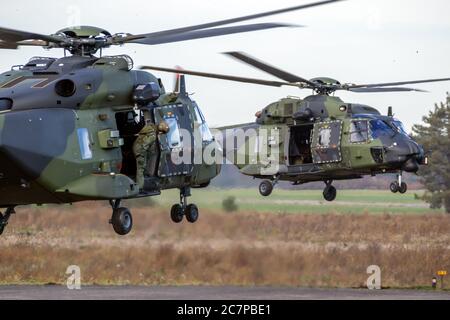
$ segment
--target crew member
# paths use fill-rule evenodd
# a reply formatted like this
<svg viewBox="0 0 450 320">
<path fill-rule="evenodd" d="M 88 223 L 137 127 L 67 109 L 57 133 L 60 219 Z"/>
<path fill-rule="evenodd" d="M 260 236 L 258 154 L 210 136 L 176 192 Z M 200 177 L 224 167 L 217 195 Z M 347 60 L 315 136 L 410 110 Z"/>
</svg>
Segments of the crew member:
<svg viewBox="0 0 450 320">
<path fill-rule="evenodd" d="M 157 125 L 152 122 L 149 116 L 149 111 L 144 111 L 145 126 L 141 129 L 133 145 L 133 150 L 136 160 L 136 182 L 139 186 L 140 189 L 144 189 L 145 176 L 150 176 L 154 175 L 154 172 L 148 172 L 147 168 L 149 161 L 154 160 L 157 158 L 158 153 L 156 140 L 158 132 L 166 133 L 170 130 L 166 122 L 162 122 Z"/>
</svg>

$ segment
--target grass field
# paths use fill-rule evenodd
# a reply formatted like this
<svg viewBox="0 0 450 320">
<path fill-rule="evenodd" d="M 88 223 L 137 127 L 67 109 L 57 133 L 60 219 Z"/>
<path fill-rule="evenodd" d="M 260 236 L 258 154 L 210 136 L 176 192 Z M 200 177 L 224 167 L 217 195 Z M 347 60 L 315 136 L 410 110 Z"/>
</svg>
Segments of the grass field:
<svg viewBox="0 0 450 320">
<path fill-rule="evenodd" d="M 205 189 L 193 189 L 189 202 L 195 202 L 200 208 L 215 209 L 222 209 L 222 201 L 229 196 L 235 197 L 238 208 L 242 210 L 252 210 L 260 212 L 283 213 L 352 213 L 356 214 L 369 213 L 422 214 L 432 212 L 439 213 L 443 210 L 430 210 L 428 204 L 420 200 L 415 199 L 415 194 L 422 195 L 423 191 L 412 191 L 405 194 L 394 194 L 387 190 L 338 190 L 337 199 L 333 202 L 328 202 L 323 199 L 322 190 L 291 190 L 275 189 L 272 195 L 268 197 L 263 197 L 259 194 L 257 189 L 217 189 L 207 188 Z M 162 196 L 153 201 L 160 206 L 169 208 L 178 197 L 177 190 L 163 191 Z"/>
<path fill-rule="evenodd" d="M 194 190 L 191 200 L 200 206 L 200 219 L 194 225 L 184 221 L 180 224 L 170 222 L 168 208 L 179 198 L 176 192 L 166 192 L 149 206 L 144 206 L 145 200 L 127 202 L 133 208 L 134 228 L 129 235 L 122 237 L 115 234 L 107 222 L 111 213 L 107 204 L 99 202 L 80 203 L 69 206 L 18 207 L 0 241 L 0 283 L 65 283 L 67 266 L 75 264 L 81 267 L 83 284 L 183 285 L 187 284 L 238 285 L 269 285 L 343 287 L 363 287 L 367 278 L 366 268 L 374 263 L 382 269 L 382 286 L 387 287 L 428 288 L 433 275 L 440 269 L 450 270 L 450 216 L 439 210 L 429 210 L 425 204 L 415 199 L 413 195 L 398 195 L 377 191 L 340 191 L 336 204 L 325 204 L 319 191 L 296 191 L 276 190 L 270 198 L 262 199 L 255 190 Z M 234 212 L 224 212 L 221 201 L 228 196 L 236 196 L 239 210 Z"/>
</svg>

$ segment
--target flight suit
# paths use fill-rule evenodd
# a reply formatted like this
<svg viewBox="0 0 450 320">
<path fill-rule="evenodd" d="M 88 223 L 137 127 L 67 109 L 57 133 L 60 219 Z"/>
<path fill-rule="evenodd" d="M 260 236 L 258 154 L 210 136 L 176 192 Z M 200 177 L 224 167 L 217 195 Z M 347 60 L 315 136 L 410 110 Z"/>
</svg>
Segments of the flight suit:
<svg viewBox="0 0 450 320">
<path fill-rule="evenodd" d="M 140 189 L 143 189 L 144 185 L 144 176 L 154 175 L 154 172 L 147 172 L 147 164 L 151 157 L 157 157 L 157 146 L 156 142 L 157 134 L 157 126 L 152 123 L 147 123 L 140 131 L 136 140 L 133 145 L 133 150 L 136 160 L 136 181 Z"/>
</svg>

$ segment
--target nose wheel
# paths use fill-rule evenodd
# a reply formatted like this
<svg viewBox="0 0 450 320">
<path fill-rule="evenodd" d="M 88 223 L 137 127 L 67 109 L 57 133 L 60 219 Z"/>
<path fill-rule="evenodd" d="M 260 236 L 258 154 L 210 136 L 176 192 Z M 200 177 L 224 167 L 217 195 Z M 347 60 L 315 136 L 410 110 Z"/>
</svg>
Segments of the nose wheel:
<svg viewBox="0 0 450 320">
<path fill-rule="evenodd" d="M 196 222 L 199 216 L 199 212 L 198 207 L 194 204 L 190 204 L 188 205 L 187 205 L 184 211 L 184 213 L 188 222 L 192 223 Z"/>
<path fill-rule="evenodd" d="M 332 183 L 331 179 L 330 181 L 326 181 L 326 186 L 323 191 L 323 196 L 326 201 L 330 201 L 330 202 L 335 200 L 337 193 L 337 191 L 335 187 L 331 185 Z"/>
<path fill-rule="evenodd" d="M 184 187 L 180 189 L 180 204 L 174 204 L 171 209 L 170 215 L 172 221 L 176 223 L 180 223 L 183 219 L 183 217 L 186 217 L 186 220 L 191 223 L 195 223 L 199 217 L 199 212 L 198 207 L 194 204 L 187 204 L 187 197 L 191 195 L 189 187 Z"/>
<path fill-rule="evenodd" d="M 396 193 L 398 192 L 402 194 L 406 193 L 407 189 L 407 184 L 404 182 L 403 182 L 399 185 L 400 184 L 396 181 L 395 181 L 391 183 L 389 188 L 392 193 Z"/>
<path fill-rule="evenodd" d="M 110 204 L 113 210 L 111 219 L 109 221 L 112 225 L 115 232 L 120 235 L 124 235 L 128 234 L 131 230 L 133 225 L 133 220 L 132 215 L 129 209 L 124 207 L 120 207 L 121 199 L 115 200 L 110 200 Z"/>
<path fill-rule="evenodd" d="M 180 223 L 183 219 L 184 214 L 182 206 L 179 204 L 174 204 L 171 209 L 170 216 L 171 216 L 171 220 L 176 223 Z"/>
<path fill-rule="evenodd" d="M 402 194 L 406 193 L 407 189 L 407 185 L 406 183 L 402 181 L 402 173 L 400 172 L 397 176 L 397 181 L 392 182 L 389 187 L 389 188 L 392 193 L 396 193 L 398 192 Z"/>
</svg>

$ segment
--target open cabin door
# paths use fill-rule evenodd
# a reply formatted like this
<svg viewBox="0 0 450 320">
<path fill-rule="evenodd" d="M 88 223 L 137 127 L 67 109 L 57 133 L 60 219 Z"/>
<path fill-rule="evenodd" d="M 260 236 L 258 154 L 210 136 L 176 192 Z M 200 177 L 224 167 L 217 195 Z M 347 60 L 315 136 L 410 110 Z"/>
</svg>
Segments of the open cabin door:
<svg viewBox="0 0 450 320">
<path fill-rule="evenodd" d="M 159 134 L 160 157 L 159 161 L 158 172 L 158 177 L 166 177 L 184 175 L 190 175 L 193 169 L 193 146 L 192 135 L 186 133 L 192 132 L 192 125 L 186 105 L 180 104 L 172 104 L 154 108 L 154 116 L 156 124 L 164 120 L 167 123 L 170 129 L 167 134 Z"/>
<path fill-rule="evenodd" d="M 289 134 L 288 165 L 298 165 L 311 164 L 312 162 L 311 146 L 313 127 L 312 123 L 290 127 Z"/>
<path fill-rule="evenodd" d="M 334 163 L 342 161 L 341 148 L 341 141 L 342 125 L 342 121 L 336 120 L 334 121 L 320 122 L 314 124 L 314 130 L 312 142 L 312 153 L 313 163 L 317 164 Z"/>
</svg>

